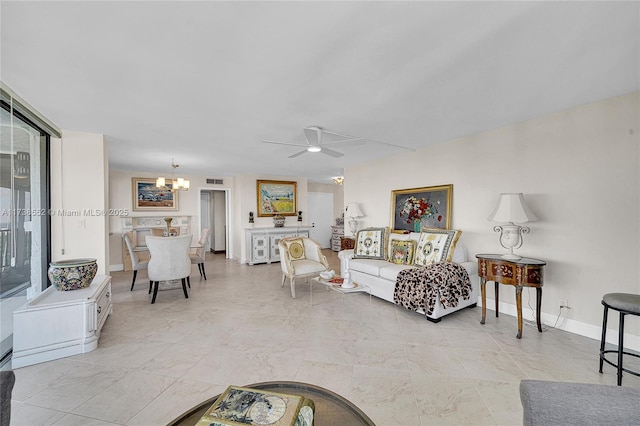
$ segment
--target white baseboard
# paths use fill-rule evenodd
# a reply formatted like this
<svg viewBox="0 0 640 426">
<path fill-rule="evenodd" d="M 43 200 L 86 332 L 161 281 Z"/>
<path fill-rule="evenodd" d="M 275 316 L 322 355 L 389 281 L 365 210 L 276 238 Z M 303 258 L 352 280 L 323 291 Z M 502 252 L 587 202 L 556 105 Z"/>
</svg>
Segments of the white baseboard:
<svg viewBox="0 0 640 426">
<path fill-rule="evenodd" d="M 541 321 L 544 325 L 562 330 L 600 341 L 602 331 L 602 327 L 589 324 L 560 316 L 542 312 Z M 640 352 L 640 336 L 634 335 L 624 332 L 624 348 Z M 517 318 L 517 311 L 515 305 L 499 302 L 499 314 L 506 314 Z M 618 329 L 607 328 L 607 343 L 617 345 L 618 339 Z M 535 313 L 527 306 L 523 304 L 523 321 L 536 321 Z M 487 309 L 495 310 L 495 300 L 487 298 Z M 614 316 L 613 321 L 610 314 L 608 323 L 617 325 L 617 320 Z M 478 306 L 482 306 L 481 298 L 479 296 Z"/>
<path fill-rule="evenodd" d="M 123 271 L 124 269 L 124 265 L 122 264 L 111 264 L 113 265 L 109 265 L 109 272 L 118 271 Z"/>
</svg>

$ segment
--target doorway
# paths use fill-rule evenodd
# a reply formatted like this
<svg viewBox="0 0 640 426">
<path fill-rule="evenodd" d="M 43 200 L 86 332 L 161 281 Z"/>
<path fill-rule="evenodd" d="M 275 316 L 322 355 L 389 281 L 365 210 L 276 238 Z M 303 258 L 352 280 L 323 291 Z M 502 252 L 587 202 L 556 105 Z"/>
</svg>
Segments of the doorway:
<svg viewBox="0 0 640 426">
<path fill-rule="evenodd" d="M 201 189 L 199 201 L 200 207 L 200 230 L 207 228 L 211 230 L 205 249 L 213 253 L 224 253 L 226 258 L 229 258 L 231 251 L 228 244 L 229 238 L 228 234 L 229 226 L 229 214 L 228 210 L 229 202 L 229 190 L 221 190 Z"/>
</svg>

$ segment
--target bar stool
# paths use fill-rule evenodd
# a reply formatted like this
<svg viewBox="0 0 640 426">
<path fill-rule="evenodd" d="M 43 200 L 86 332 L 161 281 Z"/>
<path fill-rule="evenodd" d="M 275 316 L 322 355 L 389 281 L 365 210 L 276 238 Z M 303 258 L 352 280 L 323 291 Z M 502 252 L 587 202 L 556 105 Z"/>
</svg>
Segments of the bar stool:
<svg viewBox="0 0 640 426">
<path fill-rule="evenodd" d="M 623 368 L 623 354 L 640 358 L 640 355 L 624 351 L 623 343 L 624 327 L 624 318 L 626 314 L 640 316 L 640 295 L 624 293 L 610 293 L 603 296 L 602 305 L 604 306 L 602 336 L 600 349 L 599 372 L 603 373 L 603 361 L 617 368 L 617 385 L 621 387 L 623 371 L 640 377 L 640 373 Z M 618 347 L 614 350 L 605 350 L 608 310 L 610 308 L 619 312 Z M 608 353 L 618 353 L 617 364 L 606 359 L 604 355 Z"/>
</svg>

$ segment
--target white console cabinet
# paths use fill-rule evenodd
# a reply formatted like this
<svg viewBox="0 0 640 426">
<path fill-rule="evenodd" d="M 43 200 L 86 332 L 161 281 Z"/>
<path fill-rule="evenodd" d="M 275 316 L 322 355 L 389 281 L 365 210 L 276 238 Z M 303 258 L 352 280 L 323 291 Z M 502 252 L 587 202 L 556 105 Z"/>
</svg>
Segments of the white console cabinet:
<svg viewBox="0 0 640 426">
<path fill-rule="evenodd" d="M 90 286 L 83 289 L 68 291 L 58 291 L 52 286 L 14 312 L 13 322 L 14 326 L 12 368 L 18 368 L 91 351 L 97 348 L 100 332 L 108 316 L 112 311 L 111 276 L 97 275 Z"/>
<path fill-rule="evenodd" d="M 300 236 L 309 237 L 309 227 L 281 227 L 279 228 L 273 227 L 271 228 L 250 228 L 245 230 L 247 257 L 247 263 L 251 265 L 259 263 L 268 263 L 280 261 L 280 256 L 278 243 L 281 238 L 296 236 Z"/>
</svg>

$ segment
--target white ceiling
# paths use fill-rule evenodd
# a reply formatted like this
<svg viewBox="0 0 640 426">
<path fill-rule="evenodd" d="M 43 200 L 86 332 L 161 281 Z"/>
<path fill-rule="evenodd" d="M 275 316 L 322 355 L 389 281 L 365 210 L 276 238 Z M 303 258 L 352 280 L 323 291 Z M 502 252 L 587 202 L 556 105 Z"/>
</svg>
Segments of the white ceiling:
<svg viewBox="0 0 640 426">
<path fill-rule="evenodd" d="M 640 2 L 622 2 L 149 2 L 4 2 L 0 3 L 1 37 L 0 76 L 3 82 L 63 129 L 105 134 L 109 144 L 109 161 L 112 168 L 166 173 L 173 157 L 184 174 L 217 177 L 248 173 L 306 177 L 321 183 L 352 165 L 403 151 L 373 143 L 330 146 L 346 155 L 336 159 L 317 153 L 289 159 L 299 148 L 260 143 L 261 139 L 304 142 L 303 127 L 317 125 L 331 130 L 414 148 L 422 147 L 640 89 Z"/>
</svg>

